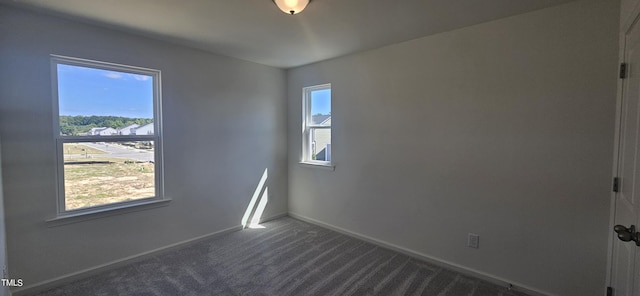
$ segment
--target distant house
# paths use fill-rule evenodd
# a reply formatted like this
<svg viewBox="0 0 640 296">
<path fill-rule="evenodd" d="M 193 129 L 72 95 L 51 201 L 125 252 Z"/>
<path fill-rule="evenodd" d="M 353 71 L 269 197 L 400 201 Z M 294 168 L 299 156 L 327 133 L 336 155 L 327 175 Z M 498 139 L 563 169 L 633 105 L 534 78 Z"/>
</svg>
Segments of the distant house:
<svg viewBox="0 0 640 296">
<path fill-rule="evenodd" d="M 326 161 L 331 161 L 331 129 L 316 129 L 311 135 L 312 154 L 315 155 L 315 160 Z M 331 125 L 331 115 L 312 115 L 312 123 L 315 125 Z"/>
<path fill-rule="evenodd" d="M 153 135 L 154 133 L 154 125 L 153 123 L 149 123 L 149 124 L 144 125 L 131 130 L 131 134 L 136 135 Z"/>
<path fill-rule="evenodd" d="M 312 123 L 315 125 L 330 125 L 331 123 L 331 115 L 313 115 L 312 118 Z"/>
<path fill-rule="evenodd" d="M 114 129 L 109 127 L 100 127 L 98 128 L 93 128 L 86 134 L 91 135 L 96 135 L 100 136 L 113 135 L 117 134 L 117 130 Z"/>
<path fill-rule="evenodd" d="M 90 135 L 97 135 L 99 131 L 103 130 L 104 128 L 105 130 L 105 127 L 102 127 L 98 128 L 92 128 L 85 134 Z"/>
<path fill-rule="evenodd" d="M 129 135 L 133 134 L 133 130 L 141 126 L 137 124 L 132 124 L 119 129 L 118 130 L 118 135 Z"/>
</svg>

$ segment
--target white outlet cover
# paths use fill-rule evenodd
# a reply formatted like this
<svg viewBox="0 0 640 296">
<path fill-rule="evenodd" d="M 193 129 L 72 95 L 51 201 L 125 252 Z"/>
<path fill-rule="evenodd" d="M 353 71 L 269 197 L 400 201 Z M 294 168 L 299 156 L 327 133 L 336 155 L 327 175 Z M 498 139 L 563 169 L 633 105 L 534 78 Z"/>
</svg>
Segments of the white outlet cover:
<svg viewBox="0 0 640 296">
<path fill-rule="evenodd" d="M 470 233 L 468 235 L 468 247 L 478 249 L 479 247 L 479 236 L 478 234 Z"/>
</svg>

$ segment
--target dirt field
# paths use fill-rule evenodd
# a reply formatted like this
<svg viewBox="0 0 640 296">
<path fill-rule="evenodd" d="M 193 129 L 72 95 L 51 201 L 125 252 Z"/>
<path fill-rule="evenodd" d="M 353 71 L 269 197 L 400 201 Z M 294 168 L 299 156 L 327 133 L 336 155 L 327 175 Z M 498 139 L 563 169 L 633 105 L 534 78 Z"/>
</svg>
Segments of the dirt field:
<svg viewBox="0 0 640 296">
<path fill-rule="evenodd" d="M 63 146 L 63 150 L 64 154 L 75 155 L 82 155 L 86 154 L 90 155 L 95 154 L 104 154 L 108 153 L 97 149 L 95 149 L 90 147 L 82 144 L 68 143 L 64 143 Z"/>
<path fill-rule="evenodd" d="M 122 159 L 108 158 L 94 158 L 90 159 L 93 163 L 72 164 L 76 161 L 84 161 L 88 159 L 66 159 L 64 168 L 65 182 L 66 210 L 70 210 L 129 200 L 151 197 L 155 196 L 154 173 L 154 163 L 140 163 L 126 162 Z"/>
</svg>

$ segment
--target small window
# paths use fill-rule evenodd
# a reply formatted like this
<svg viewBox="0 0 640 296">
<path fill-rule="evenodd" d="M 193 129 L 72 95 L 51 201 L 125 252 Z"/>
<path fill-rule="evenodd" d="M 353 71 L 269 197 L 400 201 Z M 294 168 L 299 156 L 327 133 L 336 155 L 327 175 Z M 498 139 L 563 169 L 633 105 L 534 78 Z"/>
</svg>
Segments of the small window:
<svg viewBox="0 0 640 296">
<path fill-rule="evenodd" d="M 57 113 L 54 117 L 54 132 L 57 150 L 58 178 L 58 216 L 120 208 L 163 199 L 162 184 L 162 156 L 160 90 L 160 71 L 129 66 L 57 56 L 52 56 L 52 63 L 54 107 Z"/>
<path fill-rule="evenodd" d="M 322 85 L 303 88 L 303 141 L 302 162 L 320 165 L 331 165 L 331 84 Z"/>
</svg>

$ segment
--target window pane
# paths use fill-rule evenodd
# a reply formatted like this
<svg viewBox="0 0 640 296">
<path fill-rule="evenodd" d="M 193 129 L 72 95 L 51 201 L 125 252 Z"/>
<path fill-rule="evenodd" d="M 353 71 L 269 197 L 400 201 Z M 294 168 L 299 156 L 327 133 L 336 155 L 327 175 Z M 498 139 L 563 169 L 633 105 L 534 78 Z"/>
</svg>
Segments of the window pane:
<svg viewBox="0 0 640 296">
<path fill-rule="evenodd" d="M 311 92 L 311 106 L 312 124 L 317 125 L 324 125 L 331 126 L 331 89 L 323 89 L 321 90 L 315 90 Z"/>
<path fill-rule="evenodd" d="M 153 76 L 61 64 L 57 64 L 57 68 L 60 133 L 64 136 L 91 135 L 107 136 L 112 135 L 148 135 L 153 134 Z"/>
<path fill-rule="evenodd" d="M 64 170 L 65 210 L 72 210 L 138 199 L 155 197 L 155 189 L 154 141 L 135 141 L 133 142 L 63 143 Z"/>
<path fill-rule="evenodd" d="M 310 132 L 310 143 L 311 141 L 310 150 L 311 160 L 326 161 L 331 161 L 331 128 L 311 128 Z"/>
</svg>

